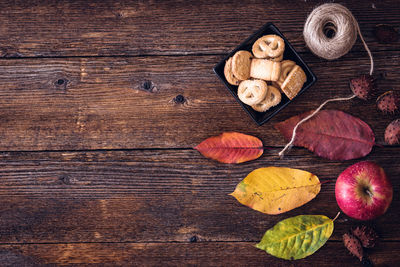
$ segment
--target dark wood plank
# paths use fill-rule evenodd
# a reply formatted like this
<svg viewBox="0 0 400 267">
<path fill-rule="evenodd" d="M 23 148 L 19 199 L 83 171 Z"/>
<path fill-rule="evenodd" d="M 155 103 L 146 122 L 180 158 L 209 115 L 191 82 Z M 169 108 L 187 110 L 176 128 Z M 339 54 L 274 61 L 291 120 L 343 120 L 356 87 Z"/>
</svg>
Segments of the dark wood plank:
<svg viewBox="0 0 400 267">
<path fill-rule="evenodd" d="M 237 131 L 255 135 L 262 139 L 267 146 L 282 146 L 285 142 L 278 132 L 272 127 L 274 123 L 288 118 L 293 115 L 315 108 L 325 99 L 337 96 L 347 96 L 351 94 L 348 84 L 349 79 L 360 73 L 368 71 L 369 60 L 364 53 L 352 53 L 342 59 L 328 63 L 308 54 L 305 58 L 319 78 L 318 82 L 286 108 L 270 122 L 261 127 L 257 126 L 228 92 L 213 73 L 211 68 L 222 58 L 218 56 L 147 57 L 127 58 L 93 58 L 6 60 L 0 61 L 0 136 L 0 150 L 60 150 L 95 149 L 193 147 L 209 136 L 217 135 L 224 131 Z M 328 108 L 337 108 L 361 118 L 371 125 L 376 134 L 378 143 L 383 143 L 384 128 L 395 116 L 382 115 L 376 110 L 374 100 L 367 102 L 355 99 L 347 102 L 329 104 Z M 396 89 L 397 82 L 400 78 L 400 67 L 397 63 L 400 58 L 400 52 L 380 52 L 374 54 L 378 73 L 384 73 L 386 78 L 379 81 L 378 94 L 390 89 Z M 184 96 L 184 103 L 177 103 L 174 99 L 178 95 Z"/>
<path fill-rule="evenodd" d="M 0 200 L 2 204 L 0 211 L 0 243 L 75 242 L 186 242 L 195 235 L 200 241 L 258 241 L 266 230 L 282 219 L 301 214 L 323 214 L 333 218 L 339 210 L 335 200 L 334 189 L 337 175 L 356 160 L 343 163 L 331 162 L 315 157 L 305 150 L 294 149 L 289 157 L 280 161 L 276 155 L 277 150 L 266 151 L 264 155 L 256 161 L 238 165 L 225 165 L 205 159 L 195 151 L 187 150 L 88 152 L 74 152 L 0 153 Z M 273 216 L 263 214 L 241 205 L 227 193 L 232 192 L 238 182 L 254 169 L 267 166 L 281 166 L 299 168 L 317 174 L 322 181 L 332 181 L 323 185 L 320 194 L 308 204 L 284 214 Z M 384 240 L 399 240 L 400 232 L 399 195 L 395 193 L 393 203 L 387 213 L 374 222 L 379 233 Z M 382 165 L 393 182 L 395 192 L 400 190 L 396 178 L 400 170 L 399 162 L 393 160 L 393 155 L 400 154 L 398 148 L 377 148 L 366 158 Z M 349 230 L 356 222 L 343 215 L 336 221 L 332 240 L 340 240 L 343 233 Z"/>
<path fill-rule="evenodd" d="M 12 257 L 2 259 L 3 266 L 14 266 L 15 259 L 31 265 L 25 266 L 37 266 L 41 264 L 52 264 L 74 266 L 78 264 L 109 266 L 234 266 L 305 266 L 337 266 L 338 262 L 342 266 L 362 266 L 358 259 L 349 254 L 341 242 L 328 242 L 319 251 L 304 259 L 293 261 L 287 261 L 273 257 L 254 247 L 254 243 L 238 242 L 170 243 L 104 243 L 50 244 L 4 245 L 0 245 L 0 251 Z M 399 260 L 400 242 L 381 242 L 378 247 L 370 250 L 370 258 L 377 267 L 397 266 Z"/>
<path fill-rule="evenodd" d="M 242 1 L 238 2 L 226 1 L 110 1 L 63 1 L 55 2 L 43 0 L 39 1 L 1 1 L 0 6 L 0 20 L 2 24 L 0 31 L 0 55 L 4 57 L 73 56 L 168 54 L 205 54 L 226 53 L 235 47 L 243 40 L 267 22 L 275 23 L 299 51 L 307 51 L 302 35 L 303 25 L 308 15 L 314 7 L 325 1 Z M 399 49 L 399 44 L 385 45 L 378 44 L 372 35 L 373 28 L 376 24 L 385 23 L 396 26 L 400 25 L 400 8 L 396 0 L 373 2 L 358 0 L 345 3 L 352 11 L 359 21 L 363 34 L 373 51 Z M 364 51 L 362 45 L 359 41 L 354 49 Z"/>
</svg>

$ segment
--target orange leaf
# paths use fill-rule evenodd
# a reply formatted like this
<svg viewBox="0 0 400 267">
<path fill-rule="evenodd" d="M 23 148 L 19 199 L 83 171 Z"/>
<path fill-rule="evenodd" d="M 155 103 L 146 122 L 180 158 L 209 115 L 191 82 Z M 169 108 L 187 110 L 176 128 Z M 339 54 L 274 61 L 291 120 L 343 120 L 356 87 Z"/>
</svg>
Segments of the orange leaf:
<svg viewBox="0 0 400 267">
<path fill-rule="evenodd" d="M 234 132 L 225 132 L 218 136 L 211 137 L 205 140 L 195 147 L 194 149 L 198 150 L 203 156 L 216 160 L 223 163 L 240 163 L 256 159 L 260 157 L 263 153 L 263 145 L 261 140 L 255 137 L 248 135 L 240 133 Z"/>
</svg>

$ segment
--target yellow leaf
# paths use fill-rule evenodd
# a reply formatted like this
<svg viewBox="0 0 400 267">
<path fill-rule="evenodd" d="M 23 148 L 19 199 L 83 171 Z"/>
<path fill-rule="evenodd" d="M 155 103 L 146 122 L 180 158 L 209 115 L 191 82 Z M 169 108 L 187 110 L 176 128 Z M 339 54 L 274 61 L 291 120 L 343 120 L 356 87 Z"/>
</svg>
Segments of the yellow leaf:
<svg viewBox="0 0 400 267">
<path fill-rule="evenodd" d="M 257 169 L 248 174 L 247 177 L 238 184 L 234 192 L 230 194 L 236 198 L 241 203 L 255 210 L 268 214 L 280 214 L 303 205 L 313 199 L 319 193 L 321 186 L 318 177 L 313 174 L 303 170 L 279 167 L 266 167 Z"/>
</svg>

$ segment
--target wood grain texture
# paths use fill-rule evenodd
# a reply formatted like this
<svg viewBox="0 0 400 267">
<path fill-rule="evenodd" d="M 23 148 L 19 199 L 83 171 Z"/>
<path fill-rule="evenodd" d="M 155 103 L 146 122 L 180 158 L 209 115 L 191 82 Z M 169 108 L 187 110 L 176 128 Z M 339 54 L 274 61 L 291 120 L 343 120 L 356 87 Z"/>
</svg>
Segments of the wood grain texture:
<svg viewBox="0 0 400 267">
<path fill-rule="evenodd" d="M 130 0 L 110 1 L 49 1 L 45 0 L 35 1 L 0 1 L 0 20 L 2 24 L 0 31 L 0 55 L 4 57 L 25 57 L 50 56 L 147 55 L 206 54 L 227 53 L 264 24 L 273 21 L 299 51 L 306 51 L 302 33 L 303 25 L 308 15 L 316 5 L 325 1 L 260 1 L 216 1 L 138 1 Z M 372 34 L 375 24 L 384 23 L 396 26 L 400 25 L 400 6 L 394 1 L 378 1 L 372 2 L 359 0 L 357 1 L 345 1 L 343 4 L 350 8 L 360 23 L 362 31 L 373 52 L 398 48 L 398 44 L 386 45 L 378 44 Z M 361 41 L 357 43 L 353 50 L 364 51 Z"/>
<path fill-rule="evenodd" d="M 255 266 L 300 267 L 319 266 L 323 267 L 340 265 L 346 267 L 361 266 L 359 260 L 348 253 L 341 242 L 329 242 L 314 254 L 304 259 L 296 261 L 287 261 L 275 258 L 256 248 L 252 242 L 214 242 L 180 243 L 116 243 L 42 244 L 10 245 L 0 245 L 0 250 L 27 264 L 26 266 L 38 266 L 48 264 L 74 266 L 78 265 L 113 266 L 220 266 L 226 264 L 233 266 Z M 370 250 L 370 258 L 376 267 L 388 267 L 397 266 L 398 260 L 394 255 L 400 254 L 400 242 L 381 242 L 378 247 Z M 2 266 L 14 266 L 13 261 L 9 262 L 7 258 L 3 258 Z"/>
<path fill-rule="evenodd" d="M 308 52 L 301 34 L 306 15 L 322 1 L 263 1 L 259 0 L 231 1 L 142 1 L 124 0 L 26 1 L 0 1 L 0 219 L 0 266 L 7 266 L 232 266 L 337 266 L 356 266 L 360 262 L 348 254 L 341 242 L 341 236 L 357 223 L 343 214 L 336 220 L 333 236 L 321 250 L 306 259 L 294 262 L 279 260 L 253 247 L 268 228 L 285 218 L 301 214 L 322 214 L 333 218 L 339 209 L 334 197 L 334 181 L 339 173 L 358 160 L 339 162 L 320 159 L 304 149 L 293 148 L 285 159 L 279 160 L 277 154 L 285 142 L 272 124 L 316 107 L 327 98 L 350 95 L 348 80 L 369 70 L 369 60 L 359 39 L 349 54 L 331 63 L 320 59 Z M 212 72 L 213 68 L 228 52 L 267 22 L 273 22 L 301 54 L 318 77 L 318 83 L 280 113 L 270 123 L 257 127 Z M 271 165 L 304 169 L 316 174 L 323 181 L 332 181 L 322 185 L 321 194 L 304 206 L 277 216 L 268 216 L 245 207 L 229 196 L 238 182 L 254 169 Z M 378 80 L 377 95 L 391 89 L 398 92 L 400 44 L 378 44 L 372 33 L 375 24 L 385 23 L 397 27 L 400 23 L 400 7 L 396 1 L 357 1 L 342 2 L 356 15 L 364 36 L 374 55 Z M 369 251 L 375 266 L 396 266 L 400 261 L 399 184 L 396 180 L 400 171 L 400 146 L 390 147 L 376 146 L 366 158 L 383 166 L 394 185 L 394 201 L 385 215 L 372 222 L 381 237 L 378 247 Z M 204 158 L 197 151 L 190 149 L 208 137 L 220 134 L 224 131 L 236 131 L 257 136 L 274 149 L 266 150 L 260 159 L 240 165 L 221 164 Z M 348 102 L 329 104 L 328 108 L 340 109 L 366 121 L 373 128 L 378 143 L 382 145 L 385 126 L 398 115 L 383 115 L 376 111 L 374 101 L 353 100 Z"/>
<path fill-rule="evenodd" d="M 2 205 L 0 209 L 0 243 L 87 242 L 186 242 L 194 236 L 200 241 L 259 241 L 265 231 L 282 219 L 301 214 L 322 214 L 333 218 L 339 210 L 335 200 L 334 189 L 336 176 L 355 161 L 340 163 L 317 158 L 305 150 L 296 149 L 284 160 L 278 160 L 277 150 L 267 151 L 259 160 L 239 165 L 226 165 L 203 158 L 197 151 L 191 150 L 118 151 L 98 152 L 48 152 L 24 153 L 16 152 L 0 154 L 0 201 Z M 268 166 L 289 166 L 305 170 L 315 174 L 323 181 L 332 181 L 323 185 L 320 194 L 308 204 L 286 213 L 274 216 L 262 214 L 240 204 L 232 197 L 228 195 L 245 176 L 254 169 Z M 399 240 L 400 233 L 398 208 L 400 199 L 395 193 L 393 202 L 387 213 L 373 222 L 383 240 Z M 366 158 L 375 161 L 383 167 L 394 184 L 394 193 L 400 190 L 396 178 L 400 170 L 400 162 L 392 160 L 393 155 L 399 152 L 399 148 L 377 148 Z M 336 222 L 332 240 L 340 240 L 342 235 L 357 223 L 343 214 Z"/>
<path fill-rule="evenodd" d="M 224 131 L 238 131 L 258 137 L 268 146 L 281 146 L 286 144 L 278 131 L 273 128 L 273 124 L 314 108 L 329 97 L 346 96 L 351 94 L 348 84 L 349 79 L 368 70 L 369 59 L 362 53 L 352 53 L 341 60 L 330 62 L 322 61 L 311 55 L 305 55 L 305 59 L 319 78 L 318 82 L 282 111 L 268 123 L 260 127 L 255 124 L 212 72 L 212 67 L 222 58 L 218 56 L 203 56 L 112 58 L 27 59 L 23 60 L 0 60 L 0 136 L 0 151 L 37 150 L 109 149 L 193 147 L 210 136 L 218 135 Z M 383 143 L 384 129 L 395 116 L 383 115 L 376 110 L 374 99 L 368 102 L 356 99 L 346 102 L 329 104 L 326 108 L 337 108 L 360 118 L 372 126 L 378 143 Z M 396 80 L 400 80 L 400 67 L 397 63 L 400 58 L 400 51 L 374 53 L 376 68 L 385 78 L 379 80 L 377 94 L 390 89 L 398 90 Z"/>
</svg>

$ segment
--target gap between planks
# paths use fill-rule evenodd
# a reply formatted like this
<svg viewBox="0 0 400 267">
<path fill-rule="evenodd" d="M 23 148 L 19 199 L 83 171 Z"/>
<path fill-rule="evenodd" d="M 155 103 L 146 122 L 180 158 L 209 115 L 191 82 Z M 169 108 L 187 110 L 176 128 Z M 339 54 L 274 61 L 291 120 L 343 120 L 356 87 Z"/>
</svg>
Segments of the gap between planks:
<svg viewBox="0 0 400 267">
<path fill-rule="evenodd" d="M 234 243 L 251 244 L 257 243 L 261 240 L 247 241 L 199 241 L 199 240 L 195 242 L 185 241 L 138 241 L 140 242 L 132 241 L 93 241 L 94 242 L 89 241 L 79 242 L 80 241 L 72 242 L 26 242 L 20 243 L 16 242 L 4 243 L 0 243 L 0 246 L 13 245 L 51 245 L 84 244 L 194 244 L 198 243 L 205 244 L 230 243 Z M 399 240 L 381 240 L 380 243 L 396 243 L 400 242 L 400 238 Z M 329 240 L 326 242 L 333 243 L 342 243 L 342 240 Z"/>
<path fill-rule="evenodd" d="M 0 150 L 0 154 L 9 153 L 75 153 L 98 152 L 120 152 L 141 151 L 168 151 L 170 150 L 175 151 L 179 151 L 196 150 L 191 147 L 170 147 L 168 148 L 156 147 L 154 148 L 127 148 L 105 149 L 88 149 L 66 150 Z M 400 145 L 383 145 L 379 144 L 379 147 L 384 148 L 392 149 L 396 149 L 400 148 Z M 273 150 L 271 149 L 280 149 L 284 148 L 283 144 L 282 146 L 268 146 L 263 149 Z M 305 150 L 305 148 L 299 147 L 292 147 L 291 150 Z"/>
<path fill-rule="evenodd" d="M 150 57 L 175 57 L 196 56 L 200 57 L 211 56 L 227 56 L 232 50 L 237 47 L 232 47 L 232 49 L 226 51 L 226 53 L 209 53 L 183 52 L 169 53 L 149 54 L 136 54 L 128 55 L 124 54 L 104 55 L 88 55 L 54 56 L 10 56 L 0 57 L 0 61 L 3 60 L 23 60 L 39 59 L 37 60 L 44 59 L 61 59 L 84 58 L 127 58 Z M 387 53 L 394 52 L 399 52 L 400 49 L 386 50 L 382 50 L 381 49 L 372 51 L 372 53 L 378 53 L 383 52 Z M 311 51 L 301 51 L 296 53 L 301 55 L 312 54 Z M 365 51 L 352 51 L 351 54 L 361 54 L 365 53 Z"/>
</svg>

